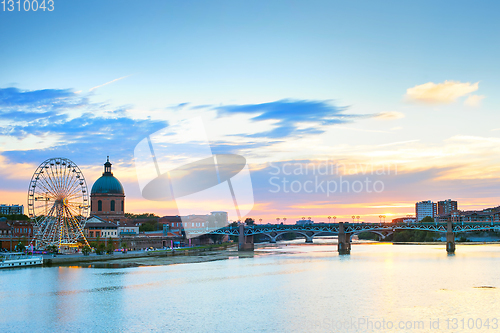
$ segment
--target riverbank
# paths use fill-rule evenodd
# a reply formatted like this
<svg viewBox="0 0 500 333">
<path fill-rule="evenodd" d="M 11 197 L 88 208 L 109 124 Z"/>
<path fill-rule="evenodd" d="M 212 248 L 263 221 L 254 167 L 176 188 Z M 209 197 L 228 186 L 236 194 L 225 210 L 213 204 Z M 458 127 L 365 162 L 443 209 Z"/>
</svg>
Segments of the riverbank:
<svg viewBox="0 0 500 333">
<path fill-rule="evenodd" d="M 72 265 L 79 265 L 83 266 L 94 265 L 100 263 L 110 263 L 114 262 L 128 264 L 132 265 L 133 262 L 141 259 L 156 258 L 168 258 L 188 256 L 204 256 L 216 254 L 218 252 L 225 251 L 229 248 L 234 248 L 237 252 L 237 245 L 232 243 L 225 243 L 227 244 L 215 245 L 209 245 L 197 247 L 164 250 L 129 252 L 125 253 L 119 252 L 109 255 L 110 254 L 97 255 L 93 254 L 88 256 L 80 255 L 59 255 L 52 257 L 44 256 L 43 266 Z"/>
</svg>

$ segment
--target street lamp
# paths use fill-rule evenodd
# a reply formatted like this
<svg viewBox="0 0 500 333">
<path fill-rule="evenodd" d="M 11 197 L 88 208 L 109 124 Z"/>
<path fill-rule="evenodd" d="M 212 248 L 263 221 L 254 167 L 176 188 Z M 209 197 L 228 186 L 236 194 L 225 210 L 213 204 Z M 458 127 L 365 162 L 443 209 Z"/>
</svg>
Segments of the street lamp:
<svg viewBox="0 0 500 333">
<path fill-rule="evenodd" d="M 287 218 L 285 218 L 287 217 L 283 218 L 284 223 L 286 223 Z"/>
<path fill-rule="evenodd" d="M 360 216 L 356 216 L 357 222 L 359 223 Z"/>
<path fill-rule="evenodd" d="M 302 220 L 305 220 L 305 217 L 302 217 Z"/>
<path fill-rule="evenodd" d="M 328 216 L 329 223 L 330 223 L 331 217 L 332 216 Z"/>
<path fill-rule="evenodd" d="M 335 216 L 333 216 L 334 222 L 335 223 L 337 217 Z"/>
<path fill-rule="evenodd" d="M 352 218 L 354 224 L 354 222 L 355 216 L 353 214 Z"/>
<path fill-rule="evenodd" d="M 278 218 L 280 217 L 276 218 L 278 224 L 279 224 L 280 218 Z"/>
<path fill-rule="evenodd" d="M 386 221 L 385 220 L 386 216 L 384 215 L 382 215 L 382 217 L 385 224 Z"/>
<path fill-rule="evenodd" d="M 380 215 L 379 216 L 379 223 L 381 223 L 382 217 L 384 216 Z"/>
<path fill-rule="evenodd" d="M 262 222 L 262 218 L 259 219 L 260 225 Z"/>
</svg>

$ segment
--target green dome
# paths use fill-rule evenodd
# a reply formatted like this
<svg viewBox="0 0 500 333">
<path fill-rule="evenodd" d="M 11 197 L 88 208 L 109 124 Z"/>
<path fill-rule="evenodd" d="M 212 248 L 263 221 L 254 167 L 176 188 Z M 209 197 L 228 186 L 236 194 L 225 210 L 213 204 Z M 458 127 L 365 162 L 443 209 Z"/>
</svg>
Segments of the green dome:
<svg viewBox="0 0 500 333">
<path fill-rule="evenodd" d="M 118 179 L 113 176 L 103 175 L 94 183 L 91 190 L 91 194 L 120 194 L 124 195 L 124 190 L 122 185 Z"/>
<path fill-rule="evenodd" d="M 104 165 L 104 170 L 103 174 L 93 185 L 91 190 L 91 194 L 117 194 L 124 195 L 124 190 L 122 185 L 118 179 L 114 177 L 111 171 L 111 165 L 112 165 L 109 161 L 109 156 L 107 161 Z"/>
</svg>

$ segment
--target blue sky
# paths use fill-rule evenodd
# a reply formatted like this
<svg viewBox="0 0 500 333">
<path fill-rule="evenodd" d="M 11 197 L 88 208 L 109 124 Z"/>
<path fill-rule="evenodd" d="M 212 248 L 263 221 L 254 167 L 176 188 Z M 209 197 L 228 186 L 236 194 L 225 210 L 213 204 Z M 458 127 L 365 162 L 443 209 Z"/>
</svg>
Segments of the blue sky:
<svg viewBox="0 0 500 333">
<path fill-rule="evenodd" d="M 99 174 L 106 155 L 111 155 L 127 191 L 131 209 L 138 212 L 142 209 L 156 210 L 160 213 L 174 213 L 171 206 L 161 207 L 143 200 L 134 176 L 133 147 L 143 138 L 176 120 L 202 115 L 207 122 L 207 133 L 218 152 L 236 152 L 245 156 L 252 167 L 256 205 L 253 215 L 267 216 L 276 210 L 292 216 L 336 214 L 350 216 L 353 209 L 369 218 L 383 213 L 410 214 L 415 200 L 456 198 L 467 209 L 498 205 L 500 197 L 489 189 L 500 178 L 496 150 L 500 139 L 498 107 L 499 72 L 497 35 L 500 31 L 496 13 L 500 6 L 495 1 L 421 1 L 412 3 L 392 1 L 149 1 L 55 1 L 54 12 L 0 12 L 0 163 L 1 202 L 14 203 L 25 200 L 24 192 L 32 172 L 43 159 L 57 155 L 72 158 L 82 167 L 90 185 Z M 302 193 L 276 196 L 269 192 L 269 162 L 308 161 L 313 164 L 326 159 L 362 164 L 398 164 L 400 172 L 397 177 L 386 180 L 388 188 L 380 195 L 358 195 L 333 202 L 329 209 L 307 208 L 333 199 Z M 388 208 L 397 201 L 402 207 Z"/>
</svg>

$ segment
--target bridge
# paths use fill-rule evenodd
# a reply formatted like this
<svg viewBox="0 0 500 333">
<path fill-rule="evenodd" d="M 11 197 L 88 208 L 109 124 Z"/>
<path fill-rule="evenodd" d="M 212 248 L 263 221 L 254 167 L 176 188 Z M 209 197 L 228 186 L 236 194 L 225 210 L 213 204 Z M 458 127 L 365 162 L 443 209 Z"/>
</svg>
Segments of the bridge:
<svg viewBox="0 0 500 333">
<path fill-rule="evenodd" d="M 270 224 L 264 225 L 247 225 L 241 224 L 236 227 L 229 226 L 208 232 L 210 234 L 214 234 L 235 236 L 239 236 L 239 251 L 253 251 L 254 247 L 253 236 L 261 234 L 269 238 L 271 243 L 275 243 L 280 236 L 287 233 L 294 233 L 304 236 L 306 243 L 312 243 L 314 237 L 318 236 L 333 235 L 338 235 L 338 250 L 339 254 L 350 254 L 351 248 L 351 240 L 353 235 L 363 232 L 371 232 L 379 235 L 383 238 L 397 230 L 419 230 L 446 233 L 446 249 L 448 253 L 455 253 L 455 233 L 479 231 L 500 231 L 500 222 L 485 222 L 481 221 L 463 222 L 449 222 L 390 223 L 350 223 L 346 222 L 332 223 L 319 223 L 299 225 Z"/>
</svg>

